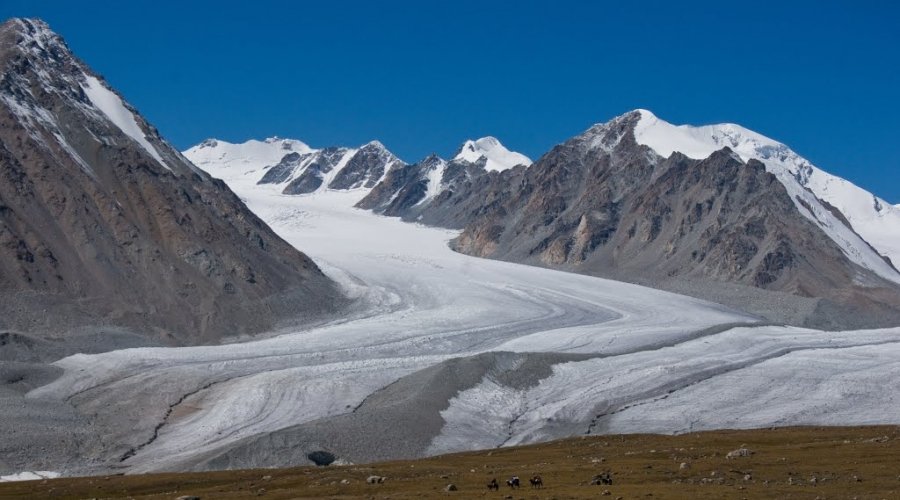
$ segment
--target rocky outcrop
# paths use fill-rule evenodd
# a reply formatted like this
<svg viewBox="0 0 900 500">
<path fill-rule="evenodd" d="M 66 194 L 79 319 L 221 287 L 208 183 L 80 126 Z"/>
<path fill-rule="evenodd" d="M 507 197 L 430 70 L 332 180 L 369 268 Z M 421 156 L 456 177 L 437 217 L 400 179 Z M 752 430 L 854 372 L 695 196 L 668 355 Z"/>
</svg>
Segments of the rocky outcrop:
<svg viewBox="0 0 900 500">
<path fill-rule="evenodd" d="M 361 188 L 373 188 L 383 177 L 387 169 L 396 164 L 402 163 L 378 141 L 374 141 L 365 145 L 356 151 L 328 185 L 329 189 L 345 190 Z"/>
<path fill-rule="evenodd" d="M 344 298 L 311 260 L 278 237 L 224 185 L 195 167 L 170 147 L 143 118 L 68 50 L 66 44 L 41 21 L 13 19 L 0 27 L 0 243 L 0 329 L 56 336 L 81 327 L 125 328 L 169 344 L 193 344 L 219 341 L 222 337 L 269 330 L 287 321 L 309 321 L 339 308 Z"/>
<path fill-rule="evenodd" d="M 398 165 L 391 169 L 381 182 L 377 184 L 367 196 L 357 203 L 358 208 L 370 209 L 384 215 L 401 217 L 406 220 L 420 221 L 429 224 L 456 228 L 464 226 L 469 219 L 455 217 L 461 211 L 457 204 L 471 199 L 472 190 L 499 177 L 501 172 L 530 165 L 532 161 L 520 153 L 509 151 L 495 137 L 485 137 L 474 141 L 468 140 L 462 144 L 453 159 L 447 161 L 434 154 L 413 165 Z"/>
<path fill-rule="evenodd" d="M 311 154 L 303 154 L 295 152 L 285 154 L 278 164 L 271 166 L 257 183 L 260 184 L 280 184 L 289 181 L 294 171 L 301 165 L 310 158 Z M 321 185 L 321 181 L 317 184 Z M 210 147 L 217 147 L 215 145 Z"/>
<path fill-rule="evenodd" d="M 320 188 L 323 184 L 326 175 L 339 165 L 345 155 L 349 154 L 349 150 L 345 148 L 339 148 L 329 147 L 311 155 L 310 161 L 305 164 L 302 172 L 294 177 L 283 189 L 283 194 L 305 194 L 313 192 Z"/>
<path fill-rule="evenodd" d="M 430 191 L 435 191 L 434 183 L 441 182 L 447 162 L 435 155 L 430 155 L 422 161 L 412 165 L 401 165 L 390 170 L 382 181 L 366 196 L 356 206 L 360 208 L 371 209 L 377 213 L 390 216 L 404 216 L 412 219 L 418 212 L 418 206 L 424 202 L 428 196 Z"/>
<path fill-rule="evenodd" d="M 389 171 L 384 180 L 375 186 L 369 194 L 356 204 L 357 208 L 370 209 L 382 215 L 397 216 L 409 221 L 419 221 L 427 224 L 461 229 L 470 219 L 470 215 L 464 208 L 476 202 L 474 194 L 501 177 L 501 172 L 486 170 L 487 160 L 483 157 L 475 162 L 458 159 L 447 161 L 435 155 L 431 155 L 416 164 L 400 166 Z"/>
</svg>

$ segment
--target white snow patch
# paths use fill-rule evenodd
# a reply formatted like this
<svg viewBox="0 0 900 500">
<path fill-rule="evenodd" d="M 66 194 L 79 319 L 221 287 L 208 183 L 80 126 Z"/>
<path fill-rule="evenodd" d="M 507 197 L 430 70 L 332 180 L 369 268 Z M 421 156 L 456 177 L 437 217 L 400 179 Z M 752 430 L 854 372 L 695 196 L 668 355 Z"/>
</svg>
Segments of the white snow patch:
<svg viewBox="0 0 900 500">
<path fill-rule="evenodd" d="M 0 482 L 7 482 L 26 481 L 48 479 L 58 478 L 62 474 L 52 471 L 26 471 L 7 475 L 0 476 Z"/>
<path fill-rule="evenodd" d="M 148 141 L 144 132 L 138 124 L 132 112 L 128 110 L 120 98 L 115 93 L 108 89 L 96 78 L 90 75 L 85 75 L 85 83 L 82 87 L 86 94 L 94 105 L 114 124 L 124 133 L 134 140 L 162 166 L 167 169 L 172 170 L 162 158 L 156 148 Z"/>
<path fill-rule="evenodd" d="M 295 152 L 302 154 L 317 152 L 301 141 L 292 139 L 282 139 L 273 137 L 263 141 L 255 140 L 249 140 L 243 143 L 232 143 L 217 139 L 209 139 L 183 152 L 184 156 L 211 175 L 227 182 L 239 180 L 244 176 L 250 176 L 254 183 L 262 177 L 264 168 L 278 164 L 285 155 Z"/>
<path fill-rule="evenodd" d="M 454 160 L 462 160 L 474 163 L 478 162 L 482 158 L 486 159 L 485 169 L 489 171 L 500 171 L 508 169 L 518 165 L 530 166 L 532 162 L 528 157 L 520 153 L 510 151 L 505 147 L 494 137 L 488 136 L 474 141 L 468 140 L 463 144 Z"/>
<path fill-rule="evenodd" d="M 447 163 L 445 160 L 439 158 L 434 160 L 425 173 L 425 178 L 427 182 L 427 187 L 425 197 L 416 204 L 419 205 L 427 203 L 439 194 L 442 190 L 442 182 Z"/>
</svg>

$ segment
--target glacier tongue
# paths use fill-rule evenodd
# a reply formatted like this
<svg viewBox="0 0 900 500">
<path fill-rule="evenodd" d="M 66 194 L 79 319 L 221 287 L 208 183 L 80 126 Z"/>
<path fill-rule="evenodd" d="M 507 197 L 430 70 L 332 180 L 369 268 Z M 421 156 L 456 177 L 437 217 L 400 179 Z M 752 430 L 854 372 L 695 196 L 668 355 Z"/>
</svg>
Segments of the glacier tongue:
<svg viewBox="0 0 900 500">
<path fill-rule="evenodd" d="M 120 443 L 135 435 L 156 437 L 122 463 L 120 448 L 113 448 L 115 465 L 136 473 L 187 468 L 255 436 L 352 411 L 374 391 L 410 373 L 446 360 L 486 352 L 574 352 L 603 354 L 583 361 L 555 364 L 547 377 L 528 387 L 514 387 L 487 376 L 472 388 L 459 391 L 440 413 L 444 422 L 425 454 L 536 441 L 586 432 L 670 432 L 703 428 L 812 424 L 896 423 L 897 399 L 884 397 L 883 382 L 900 373 L 900 328 L 835 333 L 780 326 L 733 327 L 751 319 L 702 301 L 642 287 L 580 275 L 456 254 L 445 243 L 458 233 L 416 225 L 350 208 L 356 199 L 352 192 L 319 192 L 303 197 L 280 196 L 246 177 L 231 184 L 254 211 L 288 241 L 305 246 L 320 264 L 368 307 L 344 321 L 241 344 L 179 348 L 142 348 L 68 357 L 55 363 L 65 372 L 52 383 L 32 391 L 28 397 L 70 400 L 86 411 L 102 410 L 109 442 Z M 123 426 L 120 419 L 136 414 L 159 416 Z M 169 418 L 161 401 L 169 401 L 179 418 Z M 596 429 L 590 428 L 599 412 L 608 412 Z M 378 430 L 376 421 L 366 431 Z"/>
<path fill-rule="evenodd" d="M 784 185 L 801 214 L 816 224 L 841 247 L 844 253 L 854 262 L 889 280 L 900 283 L 900 273 L 881 257 L 885 256 L 895 263 L 900 263 L 900 210 L 850 182 L 823 171 L 816 167 L 783 144 L 736 124 L 722 124 L 701 126 L 673 125 L 660 119 L 647 110 L 637 110 L 641 117 L 633 131 L 638 143 L 649 147 L 664 158 L 677 151 L 691 158 L 702 159 L 725 147 L 730 148 L 744 160 L 755 159 L 761 161 L 772 174 Z M 852 227 L 848 227 L 822 201 L 840 210 Z"/>
</svg>

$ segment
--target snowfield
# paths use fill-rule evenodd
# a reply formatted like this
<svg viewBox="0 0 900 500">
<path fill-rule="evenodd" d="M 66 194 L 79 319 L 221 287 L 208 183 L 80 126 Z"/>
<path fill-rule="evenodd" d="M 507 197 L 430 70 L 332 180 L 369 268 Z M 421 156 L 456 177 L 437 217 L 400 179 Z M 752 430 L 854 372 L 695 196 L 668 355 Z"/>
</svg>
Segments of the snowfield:
<svg viewBox="0 0 900 500">
<path fill-rule="evenodd" d="M 900 423 L 900 401 L 895 387 L 884 384 L 900 375 L 900 329 L 850 332 L 826 332 L 755 324 L 755 319 L 701 300 L 609 280 L 466 256 L 452 252 L 446 244 L 456 232 L 414 225 L 351 208 L 365 192 L 321 192 L 305 196 L 284 196 L 275 187 L 254 185 L 260 174 L 236 167 L 220 173 L 249 206 L 287 240 L 308 254 L 358 302 L 350 317 L 311 329 L 222 346 L 130 349 L 95 355 L 75 355 L 54 363 L 65 370 L 62 377 L 29 393 L 28 398 L 66 400 L 81 412 L 98 415 L 94 423 L 112 446 L 100 462 L 113 462 L 130 473 L 186 469 L 242 441 L 296 425 L 353 412 L 368 396 L 406 376 L 449 359 L 493 351 L 587 353 L 583 360 L 554 364 L 550 374 L 529 387 L 506 384 L 488 374 L 475 387 L 461 387 L 440 412 L 444 427 L 431 438 L 430 453 L 518 444 L 577 434 L 634 431 L 675 432 L 712 428 L 804 424 Z"/>
<path fill-rule="evenodd" d="M 28 481 L 50 479 L 60 477 L 59 472 L 49 471 L 27 471 L 13 474 L 0 476 L 0 482 Z"/>
<path fill-rule="evenodd" d="M 474 140 L 466 140 L 453 160 L 462 160 L 474 163 L 478 162 L 481 158 L 485 158 L 485 169 L 489 171 L 500 171 L 508 169 L 518 165 L 530 166 L 532 162 L 528 157 L 520 153 L 511 151 L 501 144 L 498 139 L 490 136 Z"/>
</svg>

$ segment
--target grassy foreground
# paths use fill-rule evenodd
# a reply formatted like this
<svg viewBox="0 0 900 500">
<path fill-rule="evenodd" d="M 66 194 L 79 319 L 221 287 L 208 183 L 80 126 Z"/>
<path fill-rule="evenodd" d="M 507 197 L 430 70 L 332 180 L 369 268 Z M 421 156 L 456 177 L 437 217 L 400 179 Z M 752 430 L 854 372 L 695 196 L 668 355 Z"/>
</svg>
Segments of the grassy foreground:
<svg viewBox="0 0 900 500">
<path fill-rule="evenodd" d="M 529 446 L 462 453 L 419 460 L 333 467 L 310 467 L 195 473 L 87 477 L 0 484 L 0 498 L 177 498 L 187 494 L 205 499 L 236 498 L 357 498 L 394 499 L 440 497 L 503 499 L 636 498 L 714 499 L 739 498 L 900 498 L 900 427 L 814 427 L 705 432 L 675 436 L 653 435 L 588 436 Z M 589 485 L 595 475 L 610 471 L 614 485 Z M 543 477 L 544 489 L 531 490 L 527 478 L 536 473 Z M 522 488 L 513 491 L 503 483 L 514 474 L 522 478 Z M 754 452 L 748 457 L 729 458 L 726 454 L 742 447 Z M 495 476 L 501 484 L 500 492 L 487 492 L 486 483 Z M 387 476 L 384 484 L 366 484 L 369 475 Z M 446 493 L 445 489 L 452 482 L 459 490 Z"/>
</svg>

